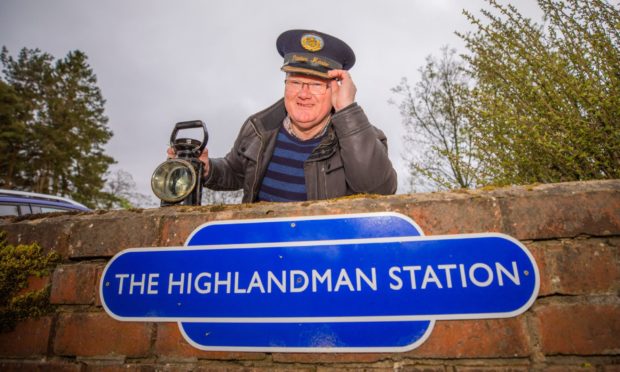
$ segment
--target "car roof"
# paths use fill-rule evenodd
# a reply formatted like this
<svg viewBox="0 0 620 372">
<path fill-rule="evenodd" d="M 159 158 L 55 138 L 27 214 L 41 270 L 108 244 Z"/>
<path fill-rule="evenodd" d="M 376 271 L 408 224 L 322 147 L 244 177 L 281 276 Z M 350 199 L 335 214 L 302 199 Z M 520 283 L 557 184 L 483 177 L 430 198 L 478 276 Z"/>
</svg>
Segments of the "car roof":
<svg viewBox="0 0 620 372">
<path fill-rule="evenodd" d="M 58 207 L 76 210 L 86 211 L 90 211 L 90 209 L 82 204 L 68 198 L 44 194 L 21 191 L 0 189 L 0 203 L 19 203 L 23 204 L 26 203 L 35 204 L 43 206 Z"/>
</svg>

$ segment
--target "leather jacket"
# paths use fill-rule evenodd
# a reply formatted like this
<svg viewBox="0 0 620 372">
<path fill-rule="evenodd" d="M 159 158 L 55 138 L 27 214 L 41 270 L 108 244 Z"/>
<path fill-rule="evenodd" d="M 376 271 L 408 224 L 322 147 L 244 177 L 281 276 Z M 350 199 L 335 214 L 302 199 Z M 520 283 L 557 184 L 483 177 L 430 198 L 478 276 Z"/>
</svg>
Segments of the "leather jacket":
<svg viewBox="0 0 620 372">
<path fill-rule="evenodd" d="M 382 194 L 395 194 L 397 186 L 397 175 L 388 157 L 387 140 L 383 132 L 371 125 L 361 107 L 354 103 L 333 115 L 321 143 L 316 147 L 304 165 L 305 180 L 308 200 L 326 199 L 359 193 Z M 274 149 L 278 132 L 287 114 L 285 108 L 283 98 L 270 107 L 250 117 L 243 125 L 231 151 L 223 158 L 209 159 L 209 171 L 203 185 L 214 190 L 236 190 L 243 188 L 243 203 L 256 202 L 260 187 Z"/>
</svg>

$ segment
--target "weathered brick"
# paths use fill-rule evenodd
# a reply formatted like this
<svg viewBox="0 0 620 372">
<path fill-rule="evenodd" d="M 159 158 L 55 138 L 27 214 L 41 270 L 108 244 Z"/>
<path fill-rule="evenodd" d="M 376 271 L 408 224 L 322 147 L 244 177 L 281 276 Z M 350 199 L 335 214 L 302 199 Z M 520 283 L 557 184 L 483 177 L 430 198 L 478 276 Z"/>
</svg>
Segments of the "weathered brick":
<svg viewBox="0 0 620 372">
<path fill-rule="evenodd" d="M 80 356 L 84 357 L 118 355 L 123 355 L 129 357 L 143 357 L 149 355 L 152 325 L 148 323 L 135 322 L 120 322 L 113 319 L 104 313 L 65 313 L 60 315 L 56 328 L 56 333 L 54 343 L 54 354 L 64 356 Z"/>
<path fill-rule="evenodd" d="M 529 242 L 525 245 L 534 258 L 537 267 L 539 271 L 540 285 L 538 296 L 544 296 L 549 294 L 553 291 L 552 287 L 553 269 L 552 263 L 548 262 L 546 252 L 550 246 L 545 242 L 542 243 L 538 242 Z"/>
<path fill-rule="evenodd" d="M 103 214 L 90 216 L 91 218 L 76 221 L 72 229 L 68 242 L 68 253 L 71 258 L 96 257 L 110 257 L 122 250 L 128 248 L 150 247 L 158 245 L 158 240 L 160 224 L 160 218 L 157 214 L 146 212 L 142 213 L 123 211 L 111 211 Z"/>
<path fill-rule="evenodd" d="M 541 340 L 541 350 L 544 354 L 551 355 L 561 354 L 568 355 L 593 355 L 616 354 L 620 353 L 620 305 L 590 304 L 586 303 L 566 304 L 554 304 L 538 306 L 534 311 L 537 319 L 536 323 Z"/>
<path fill-rule="evenodd" d="M 5 231 L 7 234 L 7 240 L 9 244 L 17 245 L 20 244 L 28 245 L 36 242 L 45 252 L 54 251 L 64 257 L 68 257 L 68 238 L 71 233 L 73 225 L 77 219 L 82 218 L 82 216 L 62 215 L 60 216 L 37 216 L 30 219 L 12 223 L 7 223 L 0 226 L 0 231 Z"/>
<path fill-rule="evenodd" d="M 540 266 L 541 261 L 537 260 L 541 274 L 541 295 L 556 294 L 578 295 L 583 294 L 614 294 L 620 289 L 620 259 L 618 253 L 618 247 L 613 245 L 614 239 L 590 239 L 577 239 L 531 243 L 536 247 L 537 257 L 543 256 L 544 271 Z"/>
<path fill-rule="evenodd" d="M 436 366 L 414 365 L 404 365 L 399 363 L 394 366 L 394 371 L 403 372 L 446 372 L 446 367 L 440 365 Z"/>
<path fill-rule="evenodd" d="M 35 275 L 31 275 L 33 276 L 28 277 L 26 287 L 17 292 L 17 296 L 24 294 L 41 290 L 47 287 L 50 283 L 50 276 L 44 276 L 40 277 Z"/>
<path fill-rule="evenodd" d="M 98 290 L 97 275 L 97 271 L 101 264 L 85 263 L 79 263 L 70 265 L 61 265 L 57 267 L 53 274 L 50 301 L 53 304 L 92 304 L 97 296 Z"/>
<path fill-rule="evenodd" d="M 161 358 L 165 360 L 170 360 L 191 358 L 195 358 L 217 360 L 261 360 L 267 356 L 263 353 L 248 353 L 236 352 L 214 351 L 205 351 L 195 348 L 186 341 L 181 334 L 177 323 L 157 323 L 157 336 L 155 344 L 155 353 Z"/>
<path fill-rule="evenodd" d="M 457 366 L 454 368 L 455 372 L 526 372 L 530 370 L 530 368 L 523 366 Z"/>
<path fill-rule="evenodd" d="M 452 193 L 447 200 L 434 200 L 419 202 L 411 202 L 406 210 L 400 209 L 399 212 L 409 216 L 418 224 L 426 235 L 460 234 L 467 233 L 492 232 L 501 231 L 501 215 L 498 201 L 494 198 L 475 197 L 466 193 Z"/>
<path fill-rule="evenodd" d="M 526 188 L 520 188 L 515 196 L 500 199 L 503 221 L 503 232 L 521 240 L 528 240 L 573 237 L 584 234 L 599 236 L 616 234 L 620 229 L 620 192 L 614 182 L 599 183 L 600 188 L 592 190 L 589 183 L 571 183 L 557 186 L 535 187 L 530 191 Z M 610 185 L 610 188 L 605 188 L 601 185 Z"/>
<path fill-rule="evenodd" d="M 0 356 L 9 357 L 22 357 L 46 355 L 52 326 L 52 318 L 47 316 L 36 319 L 29 319 L 19 322 L 16 326 L 14 330 L 4 333 L 0 333 Z"/>
<path fill-rule="evenodd" d="M 389 357 L 389 354 L 371 353 L 274 353 L 272 357 L 275 362 L 292 363 L 373 363 Z"/>
<path fill-rule="evenodd" d="M 25 371 L 48 372 L 80 372 L 82 368 L 81 364 L 67 361 L 50 360 L 46 360 L 20 360 L 4 361 L 0 362 L 0 371 L 7 372 L 21 372 Z"/>
<path fill-rule="evenodd" d="M 407 353 L 408 356 L 442 358 L 483 358 L 522 357 L 529 356 L 530 350 L 523 315 L 514 318 L 479 320 L 453 321 L 437 321 L 429 339 L 418 348 Z"/>
<path fill-rule="evenodd" d="M 316 370 L 316 372 L 393 372 L 394 368 L 391 366 L 376 366 L 372 365 L 356 366 L 321 366 L 319 365 Z"/>
</svg>

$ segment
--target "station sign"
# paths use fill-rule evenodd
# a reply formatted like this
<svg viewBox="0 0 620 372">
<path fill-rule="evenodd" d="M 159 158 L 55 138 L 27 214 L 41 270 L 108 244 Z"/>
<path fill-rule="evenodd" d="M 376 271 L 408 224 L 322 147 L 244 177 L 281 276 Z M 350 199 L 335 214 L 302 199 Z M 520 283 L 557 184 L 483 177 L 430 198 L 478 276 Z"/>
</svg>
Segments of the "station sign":
<svg viewBox="0 0 620 372">
<path fill-rule="evenodd" d="M 177 322 L 184 337 L 194 346 L 206 350 L 353 352 L 405 351 L 419 346 L 430 335 L 435 322 L 439 320 L 513 317 L 526 311 L 537 296 L 539 284 L 538 269 L 529 251 L 518 241 L 506 235 L 494 233 L 434 236 L 424 236 L 418 226 L 408 217 L 394 213 L 363 214 L 277 219 L 245 220 L 208 223 L 195 229 L 183 247 L 128 249 L 117 254 L 107 265 L 101 281 L 102 305 L 111 316 L 121 321 L 150 321 Z"/>
</svg>

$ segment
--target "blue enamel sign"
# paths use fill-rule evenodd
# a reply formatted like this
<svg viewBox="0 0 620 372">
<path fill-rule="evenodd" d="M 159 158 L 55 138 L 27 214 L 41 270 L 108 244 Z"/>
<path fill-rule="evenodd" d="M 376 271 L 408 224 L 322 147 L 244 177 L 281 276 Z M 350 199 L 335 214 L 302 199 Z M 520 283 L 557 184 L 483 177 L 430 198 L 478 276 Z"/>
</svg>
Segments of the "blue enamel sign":
<svg viewBox="0 0 620 372">
<path fill-rule="evenodd" d="M 125 321 L 178 321 L 182 333 L 192 345 L 207 350 L 285 351 L 400 351 L 414 349 L 429 336 L 436 320 L 512 317 L 521 313 L 531 306 L 538 292 L 539 283 L 537 267 L 531 255 L 523 245 L 509 236 L 495 233 L 424 237 L 416 224 L 405 216 L 391 213 L 219 222 L 203 225 L 194 231 L 184 247 L 128 249 L 117 254 L 108 264 L 102 276 L 101 293 L 103 306 L 112 317 Z"/>
</svg>

